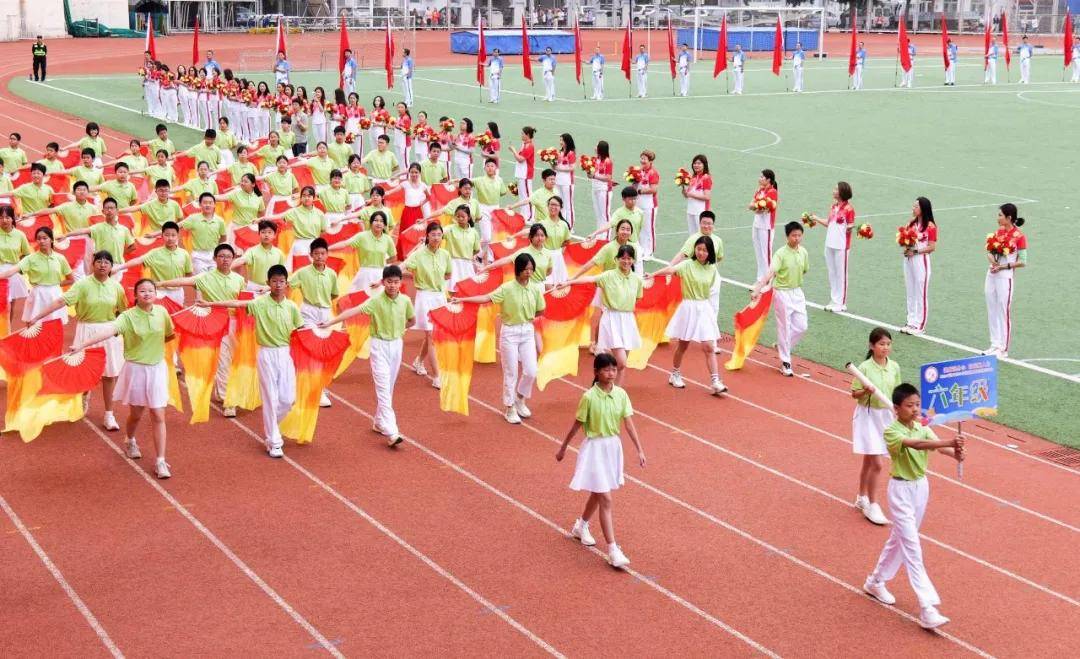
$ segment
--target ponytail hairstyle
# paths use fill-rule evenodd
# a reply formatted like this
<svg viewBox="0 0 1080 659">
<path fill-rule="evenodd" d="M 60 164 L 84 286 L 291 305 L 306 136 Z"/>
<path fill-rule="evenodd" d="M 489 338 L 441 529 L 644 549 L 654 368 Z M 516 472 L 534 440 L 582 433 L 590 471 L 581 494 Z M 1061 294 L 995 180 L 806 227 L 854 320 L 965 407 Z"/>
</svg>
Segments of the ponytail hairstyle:
<svg viewBox="0 0 1080 659">
<path fill-rule="evenodd" d="M 920 216 L 918 220 L 919 224 L 919 230 L 925 232 L 930 223 L 936 224 L 933 214 L 932 205 L 929 199 L 925 197 L 918 197 L 916 201 L 920 209 Z M 1015 214 L 1015 207 L 1010 204 L 1005 204 L 1012 207 Z"/>
<path fill-rule="evenodd" d="M 1015 204 L 1009 203 L 1005 203 L 999 207 L 999 211 L 1012 222 L 1014 226 L 1019 227 L 1023 226 L 1025 222 L 1024 218 L 1018 216 L 1018 210 Z"/>
<path fill-rule="evenodd" d="M 249 172 L 244 174 L 241 178 L 241 180 L 245 180 L 250 182 L 253 187 L 253 193 L 258 197 L 262 197 L 262 192 L 259 187 L 256 179 L 255 175 Z"/>
<path fill-rule="evenodd" d="M 616 358 L 611 353 L 603 352 L 595 356 L 593 365 L 594 377 L 592 384 L 595 385 L 598 381 L 597 372 L 603 368 L 616 367 L 617 369 L 618 364 Z"/>
<path fill-rule="evenodd" d="M 865 359 L 870 359 L 873 355 L 873 346 L 879 341 L 884 338 L 892 339 L 891 333 L 886 329 L 882 327 L 875 327 L 871 332 L 869 336 L 869 344 L 870 348 L 867 352 Z"/>
<path fill-rule="evenodd" d="M 761 175 L 765 178 L 769 180 L 773 188 L 778 190 L 778 186 L 775 174 L 773 170 L 769 169 L 761 169 Z"/>
</svg>

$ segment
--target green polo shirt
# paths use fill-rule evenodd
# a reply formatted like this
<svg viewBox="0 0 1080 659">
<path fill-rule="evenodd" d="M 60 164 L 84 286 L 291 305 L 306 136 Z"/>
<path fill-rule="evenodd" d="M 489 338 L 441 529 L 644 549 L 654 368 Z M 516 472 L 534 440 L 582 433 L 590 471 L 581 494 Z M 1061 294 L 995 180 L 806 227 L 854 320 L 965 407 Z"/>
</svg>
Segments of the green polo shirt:
<svg viewBox="0 0 1080 659">
<path fill-rule="evenodd" d="M 194 251 L 213 251 L 226 235 L 226 226 L 224 221 L 219 217 L 215 215 L 212 219 L 208 220 L 201 214 L 189 216 L 179 223 L 180 227 L 189 231 L 192 236 L 192 247 Z"/>
<path fill-rule="evenodd" d="M 84 149 L 88 148 L 92 149 L 97 157 L 103 157 L 107 151 L 106 141 L 100 135 L 97 137 L 91 137 L 88 135 L 79 140 L 77 144 L 77 147 L 80 152 Z"/>
<path fill-rule="evenodd" d="M 344 213 L 349 207 L 349 193 L 343 186 L 336 189 L 332 186 L 320 186 L 316 197 L 321 200 L 328 213 Z"/>
<path fill-rule="evenodd" d="M 175 153 L 176 149 L 172 140 L 168 138 L 164 140 L 155 137 L 148 142 L 148 153 L 155 154 L 160 150 L 165 150 L 170 157 Z"/>
<path fill-rule="evenodd" d="M 45 167 L 47 175 L 59 172 L 65 169 L 64 164 L 57 158 L 51 160 L 43 158 L 35 162 Z"/>
<path fill-rule="evenodd" d="M 130 181 L 123 183 L 116 179 L 104 181 L 104 183 L 98 187 L 104 198 L 112 198 L 116 200 L 119 208 L 129 207 L 135 205 L 137 201 L 137 191 L 134 186 Z"/>
<path fill-rule="evenodd" d="M 613 386 L 610 392 L 605 391 L 598 385 L 593 385 L 581 397 L 576 412 L 576 420 L 582 423 L 587 438 L 611 437 L 619 435 L 622 422 L 633 414 L 633 409 L 626 391 L 618 386 Z"/>
<path fill-rule="evenodd" d="M 352 145 L 343 142 L 339 143 L 335 141 L 327 145 L 327 149 L 328 155 L 338 169 L 343 171 L 347 169 L 349 157 L 354 154 Z"/>
<path fill-rule="evenodd" d="M 421 181 L 429 186 L 443 182 L 448 179 L 448 172 L 445 164 L 441 161 L 431 162 L 429 158 L 420 163 L 421 173 L 420 177 Z"/>
<path fill-rule="evenodd" d="M 75 167 L 71 171 L 71 175 L 75 182 L 81 181 L 86 183 L 91 186 L 96 186 L 101 185 L 104 181 L 103 171 L 92 167 L 85 167 L 80 165 Z"/>
<path fill-rule="evenodd" d="M 695 300 L 707 300 L 710 295 L 710 291 L 718 275 L 714 264 L 702 264 L 695 259 L 691 259 L 679 263 L 676 267 L 676 273 L 680 276 L 682 294 L 684 299 Z"/>
<path fill-rule="evenodd" d="M 271 166 L 275 164 L 277 160 L 277 158 L 283 155 L 288 155 L 284 146 L 279 142 L 277 147 L 267 144 L 263 146 L 255 152 L 255 155 L 263 160 L 264 166 Z"/>
<path fill-rule="evenodd" d="M 303 322 L 297 305 L 286 297 L 279 302 L 274 300 L 271 295 L 267 294 L 255 298 L 246 308 L 248 313 L 255 317 L 255 333 L 257 345 L 265 347 L 289 347 L 292 332 L 302 326 Z"/>
<path fill-rule="evenodd" d="M 107 222 L 101 222 L 90 227 L 90 236 L 95 245 L 95 251 L 108 251 L 116 264 L 122 264 L 125 260 L 126 247 L 134 244 L 134 238 L 130 230 L 118 222 L 114 225 Z"/>
<path fill-rule="evenodd" d="M 145 172 L 145 176 L 150 185 L 154 186 L 158 180 L 166 180 L 172 188 L 176 181 L 175 171 L 171 165 L 159 166 L 156 163 L 148 166 Z"/>
<path fill-rule="evenodd" d="M 809 269 L 808 251 L 800 245 L 797 249 L 792 249 L 786 243 L 776 251 L 772 257 L 773 268 L 776 272 L 773 284 L 775 289 L 786 290 L 800 288 L 802 284 L 804 275 Z"/>
<path fill-rule="evenodd" d="M 324 159 L 318 156 L 307 159 L 306 163 L 311 173 L 313 181 L 319 185 L 328 185 L 330 178 L 330 172 L 338 167 L 334 161 L 328 157 Z"/>
<path fill-rule="evenodd" d="M 19 271 L 26 275 L 31 285 L 53 286 L 58 285 L 72 272 L 66 258 L 55 252 L 47 256 L 41 252 L 34 252 L 20 259 L 18 265 Z"/>
<path fill-rule="evenodd" d="M 384 290 L 360 304 L 360 312 L 370 317 L 370 337 L 390 341 L 400 339 L 404 336 L 407 322 L 415 317 L 413 302 L 405 295 L 400 293 L 394 298 L 387 296 Z"/>
<path fill-rule="evenodd" d="M 211 302 L 227 301 L 236 299 L 245 286 L 245 279 L 237 273 L 231 271 L 224 275 L 215 268 L 195 276 L 194 281 L 195 287 L 204 300 Z"/>
<path fill-rule="evenodd" d="M 372 231 L 362 231 L 352 238 L 347 244 L 356 249 L 359 259 L 359 267 L 374 267 L 381 268 L 396 257 L 396 249 L 393 239 L 387 232 L 383 232 L 377 239 Z"/>
<path fill-rule="evenodd" d="M 43 183 L 39 186 L 31 182 L 20 185 L 13 193 L 21 202 L 23 213 L 30 213 L 39 211 L 50 207 L 54 192 L 52 188 Z"/>
<path fill-rule="evenodd" d="M 371 218 L 374 213 L 380 211 L 385 215 L 386 219 L 385 223 L 387 231 L 396 224 L 395 218 L 390 208 L 386 206 L 373 206 L 369 205 L 361 209 L 358 218 L 366 227 L 370 228 Z"/>
<path fill-rule="evenodd" d="M 917 480 L 925 476 L 930 451 L 903 446 L 904 439 L 937 440 L 936 436 L 930 428 L 921 425 L 918 421 L 914 421 L 912 429 L 897 420 L 884 429 L 884 437 L 889 453 L 891 461 L 891 476 L 910 481 Z"/>
<path fill-rule="evenodd" d="M 188 155 L 194 158 L 196 165 L 200 162 L 206 161 L 212 170 L 218 169 L 220 164 L 220 150 L 216 145 L 208 146 L 203 142 L 200 143 L 188 149 Z"/>
<path fill-rule="evenodd" d="M 637 300 L 642 298 L 644 293 L 643 281 L 640 276 L 632 272 L 625 275 L 618 269 L 606 271 L 597 277 L 596 283 L 602 291 L 602 304 L 607 308 L 616 311 L 633 312 Z"/>
<path fill-rule="evenodd" d="M 640 208 L 635 207 L 633 210 L 626 209 L 625 205 L 619 207 L 612 213 L 610 218 L 611 230 L 613 234 L 616 232 L 616 227 L 621 220 L 627 220 L 631 223 L 632 229 L 631 240 L 637 241 L 641 234 L 641 230 L 644 220 L 644 215 Z"/>
<path fill-rule="evenodd" d="M 530 244 L 525 247 L 515 252 L 511 255 L 511 264 L 519 254 L 527 254 L 532 257 L 535 265 L 531 279 L 536 282 L 543 283 L 546 279 L 551 270 L 552 262 L 551 256 L 543 249 L 536 249 Z"/>
<path fill-rule="evenodd" d="M 347 190 L 349 194 L 358 194 L 365 195 L 369 193 L 372 188 L 371 182 L 367 175 L 361 172 L 356 172 L 348 171 L 343 173 L 343 187 Z"/>
<path fill-rule="evenodd" d="M 93 323 L 102 323 L 114 321 L 118 314 L 127 308 L 126 296 L 121 284 L 110 277 L 103 282 L 98 280 L 95 276 L 89 276 L 81 279 L 73 284 L 63 296 L 64 303 L 75 308 L 76 317 L 80 322 Z"/>
<path fill-rule="evenodd" d="M 454 223 L 447 227 L 444 232 L 442 248 L 449 251 L 451 258 L 458 259 L 472 259 L 480 250 L 480 237 L 475 228 L 467 225 L 463 228 Z"/>
<path fill-rule="evenodd" d="M 558 195 L 557 188 L 549 190 L 545 187 L 541 186 L 532 193 L 529 197 L 529 202 L 533 210 L 533 222 L 539 222 L 549 219 L 548 210 L 548 203 L 551 198 Z"/>
<path fill-rule="evenodd" d="M 122 162 L 126 164 L 130 171 L 140 171 L 145 170 L 149 163 L 148 159 L 141 155 L 133 155 L 129 153 L 118 159 L 118 163 Z"/>
<path fill-rule="evenodd" d="M 312 239 L 317 238 L 329 229 L 329 223 L 322 211 L 313 206 L 309 209 L 301 205 L 288 211 L 285 216 L 285 221 L 293 225 L 296 238 L 303 239 Z"/>
<path fill-rule="evenodd" d="M 296 140 L 296 136 L 294 132 L 281 130 L 279 133 L 279 145 L 288 152 L 291 152 L 293 146 Z"/>
<path fill-rule="evenodd" d="M 471 179 L 478 202 L 486 206 L 499 206 L 500 198 L 504 195 L 510 194 L 508 188 L 500 176 L 489 177 L 485 175 L 477 178 Z"/>
<path fill-rule="evenodd" d="M 900 365 L 895 361 L 888 358 L 885 366 L 881 366 L 871 357 L 858 365 L 858 369 L 887 399 L 891 397 L 891 393 L 902 381 Z M 881 409 L 892 408 L 883 404 L 872 395 L 867 395 L 857 400 L 860 405 L 867 405 L 872 408 Z M 853 378 L 850 389 L 854 391 L 864 388 L 862 384 L 857 378 Z"/>
<path fill-rule="evenodd" d="M 546 307 L 542 286 L 537 282 L 530 280 L 527 285 L 523 286 L 515 278 L 503 283 L 491 295 L 491 301 L 500 305 L 500 316 L 504 325 L 519 325 L 532 322 Z"/>
<path fill-rule="evenodd" d="M 605 271 L 613 270 L 618 268 L 617 253 L 620 245 L 617 241 L 613 240 L 602 246 L 593 257 L 592 262 L 600 266 Z M 640 246 L 629 240 L 626 244 L 634 248 L 636 256 L 640 254 Z"/>
<path fill-rule="evenodd" d="M 290 196 L 293 192 L 299 188 L 297 180 L 292 172 L 288 170 L 283 174 L 279 172 L 276 169 L 265 176 L 264 179 L 268 185 L 272 194 L 276 196 Z"/>
<path fill-rule="evenodd" d="M 304 302 L 313 306 L 324 308 L 330 308 L 333 298 L 338 297 L 337 273 L 332 269 L 326 266 L 321 272 L 312 264 L 299 269 L 288 278 L 290 287 L 300 289 Z"/>
<path fill-rule="evenodd" d="M 23 257 L 30 254 L 30 249 L 29 242 L 24 232 L 13 227 L 10 231 L 6 231 L 0 230 L 0 263 L 7 265 L 18 263 Z"/>
<path fill-rule="evenodd" d="M 265 209 L 265 204 L 261 196 L 254 193 L 254 191 L 249 193 L 240 188 L 236 187 L 223 198 L 232 204 L 233 208 L 232 223 L 237 226 L 245 226 L 257 221 Z"/>
<path fill-rule="evenodd" d="M 98 213 L 98 209 L 92 204 L 88 202 L 82 203 L 75 201 L 70 201 L 62 204 L 56 208 L 56 212 L 60 215 L 63 221 L 63 225 L 66 232 L 82 229 L 89 227 L 89 218 Z"/>
<path fill-rule="evenodd" d="M 20 147 L 13 148 L 9 147 L 0 148 L 0 159 L 3 163 L 4 169 L 7 173 L 12 173 L 28 164 L 28 160 L 25 151 Z"/>
<path fill-rule="evenodd" d="M 275 246 L 271 246 L 268 250 L 260 244 L 249 249 L 244 256 L 247 267 L 248 278 L 251 282 L 262 285 L 267 285 L 267 272 L 272 265 L 285 265 L 286 258 L 282 250 Z"/>
<path fill-rule="evenodd" d="M 414 281 L 418 289 L 436 292 L 445 292 L 447 288 L 447 277 L 452 273 L 451 256 L 446 250 L 440 249 L 432 251 L 429 247 L 425 246 L 412 252 L 404 262 L 404 268 L 414 273 Z"/>
<path fill-rule="evenodd" d="M 547 236 L 544 245 L 546 249 L 560 251 L 570 238 L 570 229 L 568 224 L 562 220 L 549 218 L 538 221 L 545 228 Z"/>
<path fill-rule="evenodd" d="M 168 221 L 179 222 L 183 220 L 183 213 L 179 203 L 168 197 L 163 204 L 156 196 L 154 198 L 143 203 L 139 208 L 140 212 L 145 216 L 148 221 L 148 227 L 152 233 L 160 230 L 164 223 Z"/>
<path fill-rule="evenodd" d="M 189 193 L 192 203 L 197 205 L 202 194 L 209 193 L 217 197 L 218 193 L 218 187 L 215 178 L 202 179 L 197 177 L 188 181 L 181 186 L 181 189 Z"/>
<path fill-rule="evenodd" d="M 379 179 L 389 179 L 398 170 L 399 164 L 396 156 L 388 147 L 387 150 L 381 152 L 376 149 L 369 152 L 363 159 L 363 163 L 366 167 L 369 174 L 372 178 Z"/>
<path fill-rule="evenodd" d="M 227 170 L 234 184 L 238 185 L 242 177 L 246 174 L 251 174 L 254 176 L 258 176 L 258 170 L 253 162 L 240 162 L 238 161 L 228 166 Z"/>
<path fill-rule="evenodd" d="M 688 258 L 694 258 L 694 247 L 697 240 L 705 235 L 700 232 L 696 232 L 686 240 L 680 250 L 681 253 Z M 723 248 L 723 241 L 714 233 L 709 236 L 712 241 L 716 258 L 719 262 L 723 257 L 724 253 Z"/>
<path fill-rule="evenodd" d="M 173 249 L 162 246 L 149 251 L 143 258 L 142 265 L 148 269 L 152 278 L 156 281 L 162 281 L 187 277 L 193 270 L 192 260 L 189 253 L 184 249 L 180 247 Z"/>
<path fill-rule="evenodd" d="M 457 208 L 463 205 L 469 208 L 471 219 L 475 222 L 480 219 L 480 214 L 479 203 L 474 195 L 468 199 L 458 196 L 452 200 L 437 212 L 436 214 L 448 215 L 452 221 Z"/>
<path fill-rule="evenodd" d="M 159 305 L 154 305 L 148 313 L 136 306 L 123 312 L 114 322 L 118 335 L 122 337 L 124 342 L 124 356 L 126 361 L 147 365 L 156 365 L 164 360 L 164 339 L 174 333 L 173 323 L 166 309 Z"/>
</svg>

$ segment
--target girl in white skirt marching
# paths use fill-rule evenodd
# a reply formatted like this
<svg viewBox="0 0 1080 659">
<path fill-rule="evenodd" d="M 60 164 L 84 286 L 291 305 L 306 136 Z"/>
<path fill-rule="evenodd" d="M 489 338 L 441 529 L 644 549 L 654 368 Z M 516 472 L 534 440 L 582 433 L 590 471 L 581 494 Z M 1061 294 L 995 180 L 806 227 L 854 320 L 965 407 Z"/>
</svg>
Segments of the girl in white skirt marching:
<svg viewBox="0 0 1080 659">
<path fill-rule="evenodd" d="M 862 456 L 858 494 L 854 505 L 874 524 L 883 525 L 889 523 L 878 502 L 882 470 L 884 466 L 884 457 L 889 454 L 884 439 L 884 431 L 894 420 L 893 410 L 880 402 L 873 396 L 875 390 L 882 392 L 887 398 L 901 382 L 901 369 L 897 362 L 889 358 L 892 342 L 891 334 L 885 328 L 877 327 L 869 334 L 869 349 L 865 361 L 856 367 L 874 386 L 870 389 L 865 388 L 858 378 L 852 380 L 851 395 L 857 402 L 852 419 L 852 444 L 854 453 Z"/>
<path fill-rule="evenodd" d="M 444 243 L 451 256 L 451 275 L 449 283 L 449 290 L 453 293 L 458 282 L 470 278 L 476 274 L 481 247 L 481 241 L 480 234 L 474 225 L 474 219 L 468 205 L 461 204 L 454 209 L 454 223 L 444 230 Z"/>
<path fill-rule="evenodd" d="M 413 277 L 416 289 L 414 302 L 415 312 L 415 323 L 411 329 L 424 332 L 424 338 L 419 354 L 411 364 L 417 375 L 428 376 L 428 365 L 433 374 L 432 387 L 441 388 L 438 366 L 432 347 L 432 336 L 433 326 L 428 316 L 428 312 L 445 306 L 447 301 L 447 279 L 452 273 L 451 257 L 447 250 L 441 248 L 443 237 L 443 227 L 437 222 L 431 222 L 426 226 L 425 242 L 410 253 L 403 264 L 404 273 Z"/>
<path fill-rule="evenodd" d="M 720 336 L 716 312 L 709 301 L 712 288 L 718 275 L 713 240 L 703 235 L 694 242 L 694 258 L 672 266 L 667 266 L 645 277 L 650 278 L 672 274 L 679 274 L 683 298 L 666 329 L 666 335 L 679 341 L 673 356 L 673 369 L 668 383 L 677 388 L 685 388 L 680 369 L 683 357 L 691 341 L 700 343 L 711 377 L 711 391 L 713 395 L 720 395 L 728 390 L 721 380 L 715 350 L 715 345 Z"/>
<path fill-rule="evenodd" d="M 57 300 L 61 299 L 63 292 L 62 288 L 72 284 L 71 269 L 65 257 L 54 251 L 53 233 L 50 227 L 39 227 L 35 232 L 35 240 L 39 249 L 24 257 L 15 265 L 0 270 L 0 279 L 7 278 L 13 279 L 21 274 L 26 275 L 31 287 L 23 309 L 23 320 L 29 324 L 30 319 L 36 317 L 40 320 L 60 319 L 65 325 L 68 318 L 67 310 L 62 305 L 53 309 L 52 313 L 44 315 L 38 313 L 43 309 L 52 308 Z"/>
<path fill-rule="evenodd" d="M 578 405 L 574 422 L 556 455 L 556 461 L 562 461 L 568 445 L 580 429 L 584 428 L 586 438 L 579 452 L 570 488 L 576 491 L 586 491 L 590 493 L 581 517 L 575 520 L 571 535 L 586 546 L 596 545 L 588 527 L 591 517 L 599 510 L 600 524 L 608 549 L 609 563 L 616 568 L 626 567 L 631 562 L 616 544 L 612 511 L 612 492 L 624 483 L 622 446 L 619 434 L 620 424 L 624 426 L 637 451 L 639 464 L 645 468 L 646 458 L 632 419 L 633 409 L 626 391 L 614 383 L 618 372 L 615 357 L 607 353 L 601 353 L 594 358 L 594 385 L 584 393 Z"/>
<path fill-rule="evenodd" d="M 68 351 L 75 353 L 118 336 L 123 338 L 125 362 L 117 381 L 114 399 L 129 405 L 129 414 L 125 424 L 127 456 L 132 459 L 140 458 L 141 454 L 134 435 L 144 412 L 148 407 L 152 418 L 156 457 L 155 471 L 158 478 L 165 479 L 172 476 L 165 457 L 166 440 L 165 409 L 169 399 L 168 370 L 164 356 L 165 344 L 173 338 L 174 332 L 172 320 L 164 307 L 155 304 L 157 298 L 155 285 L 150 279 L 140 279 L 135 286 L 136 306 L 120 314 L 106 331 L 84 341 L 75 341 Z"/>
</svg>

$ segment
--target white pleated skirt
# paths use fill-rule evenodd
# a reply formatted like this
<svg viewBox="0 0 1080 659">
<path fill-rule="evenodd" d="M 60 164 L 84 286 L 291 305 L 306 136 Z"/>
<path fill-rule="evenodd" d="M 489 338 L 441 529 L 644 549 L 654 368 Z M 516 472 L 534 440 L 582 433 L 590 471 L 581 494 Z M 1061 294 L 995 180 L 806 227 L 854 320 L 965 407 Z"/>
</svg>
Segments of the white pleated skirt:
<svg viewBox="0 0 1080 659">
<path fill-rule="evenodd" d="M 715 341 L 720 338 L 720 332 L 718 326 L 716 313 L 708 300 L 698 300 L 684 299 L 680 303 L 674 315 L 666 328 L 666 333 L 670 338 L 685 341 L 706 342 Z"/>
<path fill-rule="evenodd" d="M 570 483 L 570 490 L 603 493 L 615 490 L 624 484 L 623 467 L 624 463 L 622 446 L 620 436 L 587 438 L 583 443 L 578 454 L 573 477 Z"/>
<path fill-rule="evenodd" d="M 641 340 L 633 312 L 611 310 L 605 308 L 600 321 L 598 335 L 597 348 L 601 350 L 623 349 L 628 350 L 638 349 L 641 345 Z"/>
<path fill-rule="evenodd" d="M 50 306 L 63 295 L 63 291 L 59 285 L 38 285 L 32 287 L 23 308 L 23 321 L 27 322 L 41 311 Z M 65 305 L 40 319 L 42 322 L 47 320 L 58 319 L 65 325 L 68 320 L 68 309 Z"/>
<path fill-rule="evenodd" d="M 113 398 L 117 401 L 127 405 L 159 409 L 166 407 L 169 399 L 168 384 L 168 368 L 164 360 L 153 365 L 147 365 L 129 361 L 125 361 L 118 378 Z"/>
<path fill-rule="evenodd" d="M 26 298 L 29 292 L 29 287 L 25 276 L 19 273 L 17 273 L 8 278 L 8 302 L 18 299 Z"/>
<path fill-rule="evenodd" d="M 422 290 L 417 290 L 414 301 L 415 315 L 416 322 L 411 329 L 425 331 L 431 331 L 433 326 L 428 316 L 429 312 L 447 305 L 447 299 L 445 294 L 441 292 Z"/>
<path fill-rule="evenodd" d="M 473 277 L 476 273 L 476 263 L 471 259 L 452 258 L 451 263 L 451 273 L 449 283 L 449 290 L 456 290 L 456 284 L 461 281 Z"/>
<path fill-rule="evenodd" d="M 105 366 L 102 377 L 114 378 L 119 376 L 125 363 L 123 352 L 124 346 L 122 337 L 114 336 L 101 344 L 105 350 Z M 92 337 L 99 336 L 114 328 L 113 322 L 93 323 L 81 321 L 77 323 L 74 338 L 75 343 L 81 343 Z"/>
<path fill-rule="evenodd" d="M 853 453 L 863 455 L 888 455 L 888 450 L 883 435 L 884 429 L 893 422 L 895 417 L 892 410 L 885 408 L 874 408 L 861 404 L 856 406 L 853 414 L 852 425 Z"/>
<path fill-rule="evenodd" d="M 562 249 L 554 250 L 545 249 L 545 253 L 551 258 L 551 270 L 546 281 L 552 284 L 561 284 L 569 279 L 568 272 Z"/>
</svg>

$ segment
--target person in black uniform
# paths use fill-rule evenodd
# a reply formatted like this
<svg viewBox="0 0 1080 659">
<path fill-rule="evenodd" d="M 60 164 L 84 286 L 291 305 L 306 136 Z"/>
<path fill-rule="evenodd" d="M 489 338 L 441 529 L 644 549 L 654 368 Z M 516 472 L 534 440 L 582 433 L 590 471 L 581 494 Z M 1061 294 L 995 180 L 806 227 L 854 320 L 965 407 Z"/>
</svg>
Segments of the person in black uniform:
<svg viewBox="0 0 1080 659">
<path fill-rule="evenodd" d="M 33 80 L 36 81 L 44 82 L 46 78 L 46 69 L 47 47 L 44 43 L 42 35 L 38 35 L 34 44 L 32 44 L 33 68 Z"/>
</svg>

